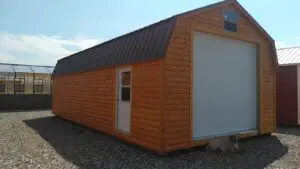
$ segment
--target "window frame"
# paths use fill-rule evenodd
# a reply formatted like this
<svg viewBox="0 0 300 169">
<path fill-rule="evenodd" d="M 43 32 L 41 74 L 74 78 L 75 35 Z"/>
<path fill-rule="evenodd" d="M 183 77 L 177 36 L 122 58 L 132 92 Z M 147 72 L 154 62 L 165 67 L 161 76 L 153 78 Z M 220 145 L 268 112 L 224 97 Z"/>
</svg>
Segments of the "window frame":
<svg viewBox="0 0 300 169">
<path fill-rule="evenodd" d="M 0 85 L 3 85 L 3 89 L 2 91 L 0 86 L 0 92 L 3 93 L 6 91 L 6 80 L 5 76 L 1 76 L 0 78 Z M 3 82 L 2 84 L 1 82 L 2 80 Z"/>
<path fill-rule="evenodd" d="M 39 93 L 43 92 L 43 86 L 44 82 L 43 84 L 43 78 L 34 78 L 33 81 L 33 93 Z M 40 81 L 42 83 L 40 84 L 36 84 L 36 81 Z M 36 86 L 37 87 L 39 87 L 37 89 L 42 89 L 40 90 L 36 90 Z"/>
<path fill-rule="evenodd" d="M 223 27 L 226 32 L 234 32 L 232 33 L 238 32 L 238 24 L 239 16 L 237 12 L 233 9 L 223 9 Z M 235 14 L 235 18 L 234 20 L 230 19 L 227 19 L 226 16 L 231 13 L 231 14 Z M 227 29 L 229 28 L 225 26 L 229 24 L 231 24 L 231 26 L 234 25 L 235 27 L 235 29 L 234 30 L 230 29 Z"/>
<path fill-rule="evenodd" d="M 120 98 L 119 98 L 121 102 L 131 102 L 131 85 L 132 75 L 132 71 L 130 70 L 122 70 L 119 75 L 120 77 L 119 76 L 120 80 L 120 84 L 119 85 L 120 91 L 119 95 L 120 93 Z M 129 73 L 129 83 L 128 85 L 124 85 L 123 82 L 123 74 L 126 74 L 124 73 Z M 124 99 L 123 92 L 124 94 L 123 90 L 126 89 L 130 90 L 129 91 L 129 96 L 125 98 L 129 98 L 128 99 Z"/>
<path fill-rule="evenodd" d="M 14 92 L 17 93 L 24 93 L 25 91 L 25 77 L 16 77 L 14 80 Z M 16 82 L 23 82 L 23 84 L 16 84 Z M 16 85 L 17 87 L 18 85 L 18 89 L 23 89 L 21 90 L 15 90 L 17 89 Z"/>
</svg>

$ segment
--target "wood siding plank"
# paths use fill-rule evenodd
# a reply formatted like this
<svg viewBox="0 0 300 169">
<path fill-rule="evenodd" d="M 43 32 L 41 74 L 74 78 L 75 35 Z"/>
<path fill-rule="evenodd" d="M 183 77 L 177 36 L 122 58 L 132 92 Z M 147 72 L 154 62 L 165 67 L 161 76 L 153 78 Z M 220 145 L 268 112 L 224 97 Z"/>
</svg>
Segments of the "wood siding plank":
<svg viewBox="0 0 300 169">
<path fill-rule="evenodd" d="M 132 89 L 131 112 L 131 132 L 129 135 L 125 135 L 119 132 L 115 127 L 115 117 L 116 95 L 115 91 L 116 75 L 116 69 L 106 69 L 89 72 L 79 73 L 55 77 L 53 84 L 53 110 L 54 114 L 75 122 L 118 137 L 158 152 L 162 152 L 163 137 L 161 123 L 161 112 L 162 76 L 161 61 L 155 61 L 141 64 L 127 65 L 121 67 L 132 67 Z"/>
</svg>

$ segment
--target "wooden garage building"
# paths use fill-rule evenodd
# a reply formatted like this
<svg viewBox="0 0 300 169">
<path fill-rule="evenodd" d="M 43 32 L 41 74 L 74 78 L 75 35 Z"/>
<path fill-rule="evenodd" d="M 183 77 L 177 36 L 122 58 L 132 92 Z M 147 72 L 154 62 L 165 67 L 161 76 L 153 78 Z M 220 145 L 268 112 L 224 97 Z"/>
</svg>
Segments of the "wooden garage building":
<svg viewBox="0 0 300 169">
<path fill-rule="evenodd" d="M 53 113 L 64 118 L 98 130 L 158 152 L 163 153 L 205 144 L 208 139 L 220 136 L 247 133 L 258 135 L 272 133 L 276 126 L 275 97 L 275 69 L 277 65 L 277 59 L 274 41 L 236 0 L 227 0 L 174 16 L 143 28 L 108 41 L 62 59 L 58 61 L 53 74 L 54 79 L 53 90 Z"/>
<path fill-rule="evenodd" d="M 288 48 L 277 49 L 277 53 L 279 66 L 277 73 L 277 83 L 276 81 L 277 87 L 277 125 L 300 125 L 300 47 L 292 47 Z"/>
</svg>

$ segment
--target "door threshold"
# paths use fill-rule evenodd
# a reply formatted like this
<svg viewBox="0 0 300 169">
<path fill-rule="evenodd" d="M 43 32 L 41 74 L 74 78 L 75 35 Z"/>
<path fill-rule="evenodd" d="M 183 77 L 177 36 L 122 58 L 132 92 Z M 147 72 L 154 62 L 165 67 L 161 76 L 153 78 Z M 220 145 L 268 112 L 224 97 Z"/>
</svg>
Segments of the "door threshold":
<svg viewBox="0 0 300 169">
<path fill-rule="evenodd" d="M 119 130 L 121 129 L 117 129 L 117 131 L 123 134 L 125 134 L 129 135 L 130 133 L 130 132 Z"/>
</svg>

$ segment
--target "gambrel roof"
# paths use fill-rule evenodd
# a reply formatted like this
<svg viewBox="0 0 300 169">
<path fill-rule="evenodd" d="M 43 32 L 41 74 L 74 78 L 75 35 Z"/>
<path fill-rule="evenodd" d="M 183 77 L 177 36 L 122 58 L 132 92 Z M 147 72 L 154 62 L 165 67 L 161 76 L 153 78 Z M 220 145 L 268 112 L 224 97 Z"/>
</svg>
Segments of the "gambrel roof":
<svg viewBox="0 0 300 169">
<path fill-rule="evenodd" d="M 89 71 L 101 68 L 111 67 L 111 66 L 123 64 L 130 64 L 138 62 L 143 61 L 158 59 L 164 56 L 167 48 L 171 33 L 175 24 L 175 18 L 170 18 L 154 24 L 125 35 L 116 38 L 93 47 L 74 54 L 68 57 L 59 60 L 56 66 L 54 71 L 54 75 L 58 75 L 62 74 Z"/>
<path fill-rule="evenodd" d="M 138 62 L 156 60 L 161 59 L 165 56 L 175 24 L 177 16 L 186 15 L 215 7 L 222 4 L 232 3 L 244 12 L 245 16 L 254 24 L 258 27 L 261 32 L 267 37 L 272 44 L 274 44 L 274 40 L 236 0 L 226 0 L 183 13 L 173 16 L 169 18 L 153 24 L 132 32 L 113 39 L 95 46 L 71 55 L 59 60 L 56 65 L 53 74 L 54 76 L 72 73 L 91 71 L 102 68 L 106 68 L 124 64 L 133 64 Z M 276 57 L 276 52 L 275 45 L 272 45 L 272 51 Z"/>
</svg>

